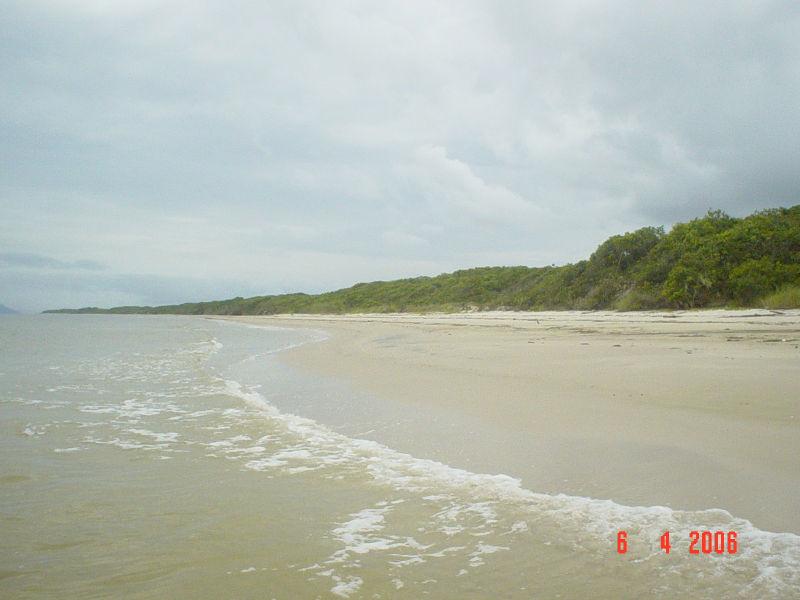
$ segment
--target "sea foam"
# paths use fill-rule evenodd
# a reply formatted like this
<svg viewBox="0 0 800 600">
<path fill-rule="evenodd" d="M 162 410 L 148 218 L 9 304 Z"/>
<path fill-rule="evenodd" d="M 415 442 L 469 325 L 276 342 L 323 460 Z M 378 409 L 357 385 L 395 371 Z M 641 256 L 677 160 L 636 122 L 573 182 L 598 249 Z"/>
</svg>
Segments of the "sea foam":
<svg viewBox="0 0 800 600">
<path fill-rule="evenodd" d="M 657 542 L 662 532 L 669 530 L 675 540 L 688 540 L 690 531 L 696 529 L 738 531 L 741 549 L 734 555 L 707 555 L 702 576 L 719 577 L 753 566 L 758 573 L 741 593 L 745 595 L 771 594 L 782 595 L 800 593 L 800 536 L 790 533 L 774 533 L 760 530 L 747 521 L 719 508 L 697 511 L 684 511 L 662 506 L 626 506 L 610 500 L 560 494 L 543 494 L 524 488 L 519 479 L 502 474 L 481 474 L 399 452 L 374 441 L 347 437 L 307 418 L 281 412 L 254 389 L 232 380 L 222 380 L 226 393 L 239 398 L 285 429 L 296 441 L 292 447 L 246 463 L 247 468 L 255 470 L 282 469 L 289 474 L 302 465 L 313 469 L 346 466 L 368 474 L 374 484 L 424 495 L 428 498 L 452 498 L 435 516 L 441 524 L 440 532 L 453 534 L 462 532 L 470 514 L 475 517 L 474 527 L 490 527 L 496 520 L 496 509 L 513 507 L 526 521 L 516 520 L 504 534 L 516 534 L 534 527 L 556 530 L 562 539 L 571 539 L 576 550 L 606 554 L 613 543 L 618 530 L 628 530 L 639 538 L 652 540 L 651 548 L 636 560 L 646 562 L 661 555 Z M 409 544 L 392 538 L 372 538 L 368 535 L 379 526 L 388 509 L 369 509 L 333 531 L 346 546 L 338 558 L 360 551 Z M 480 543 L 470 555 L 470 567 L 481 566 L 485 555 L 507 550 L 505 546 Z M 672 560 L 667 569 L 688 578 L 698 576 L 697 562 Z M 355 580 L 341 581 L 337 594 L 344 595 L 355 586 Z M 477 528 L 472 535 L 483 535 Z"/>
</svg>

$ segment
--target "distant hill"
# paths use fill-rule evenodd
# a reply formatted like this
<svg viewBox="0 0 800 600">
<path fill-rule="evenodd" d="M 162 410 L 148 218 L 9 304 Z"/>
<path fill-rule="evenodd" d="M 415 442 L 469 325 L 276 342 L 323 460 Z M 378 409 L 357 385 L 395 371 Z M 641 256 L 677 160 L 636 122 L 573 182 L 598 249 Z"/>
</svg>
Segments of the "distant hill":
<svg viewBox="0 0 800 600">
<path fill-rule="evenodd" d="M 346 289 L 315 295 L 296 293 L 152 307 L 134 307 L 64 309 L 46 312 L 83 313 L 184 314 L 250 315 L 296 313 L 414 312 L 504 309 L 512 310 L 605 309 L 627 310 L 729 306 L 800 307 L 800 205 L 789 208 L 763 210 L 741 219 L 731 217 L 720 211 L 709 211 L 705 216 L 675 226 L 667 233 L 663 227 L 647 227 L 607 239 L 587 260 L 561 266 L 535 267 L 479 267 L 436 276 L 357 284 Z"/>
<path fill-rule="evenodd" d="M 18 314 L 18 311 L 12 309 L 2 304 L 0 304 L 0 315 L 5 315 Z"/>
</svg>

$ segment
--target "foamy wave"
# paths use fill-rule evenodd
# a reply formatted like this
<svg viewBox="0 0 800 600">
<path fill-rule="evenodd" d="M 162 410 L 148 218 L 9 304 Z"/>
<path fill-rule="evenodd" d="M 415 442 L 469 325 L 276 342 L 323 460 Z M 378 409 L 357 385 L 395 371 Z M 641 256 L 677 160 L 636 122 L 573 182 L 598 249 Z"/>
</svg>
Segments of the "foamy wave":
<svg viewBox="0 0 800 600">
<path fill-rule="evenodd" d="M 155 402 L 149 399 L 145 400 L 135 399 L 129 399 L 119 403 L 114 403 L 90 405 L 85 405 L 78 408 L 80 412 L 95 414 L 108 414 L 134 422 L 138 422 L 143 417 L 147 417 L 157 415 L 164 413 L 172 413 L 183 414 L 187 412 L 185 409 L 172 402 Z"/>
<path fill-rule="evenodd" d="M 175 432 L 155 432 L 143 429 L 136 429 L 132 428 L 125 431 L 138 435 L 154 439 L 156 442 L 169 443 L 175 442 L 180 436 L 180 434 Z"/>
<path fill-rule="evenodd" d="M 22 433 L 25 435 L 30 437 L 35 436 L 44 435 L 50 425 L 46 424 L 37 426 L 37 425 L 28 424 L 25 428 Z"/>
<path fill-rule="evenodd" d="M 493 554 L 497 552 L 510 550 L 509 548 L 482 543 L 478 543 L 476 548 L 470 555 L 470 565 L 474 567 L 483 565 L 485 562 L 481 555 Z"/>
<path fill-rule="evenodd" d="M 280 469 L 289 473 L 301 466 L 317 469 L 350 467 L 354 471 L 368 474 L 374 483 L 402 491 L 426 494 L 444 505 L 435 516 L 442 533 L 456 534 L 471 526 L 472 535 L 482 535 L 481 528 L 491 528 L 499 508 L 525 515 L 525 521 L 515 520 L 504 533 L 508 535 L 524 532 L 529 527 L 557 532 L 560 539 L 570 539 L 577 550 L 606 554 L 612 548 L 617 530 L 627 530 L 630 537 L 651 542 L 641 544 L 635 559 L 643 563 L 663 557 L 658 542 L 660 534 L 669 529 L 674 543 L 688 541 L 690 531 L 697 529 L 738 531 L 741 549 L 734 555 L 707 555 L 701 569 L 697 561 L 673 560 L 665 568 L 674 575 L 688 578 L 705 577 L 722 579 L 729 574 L 751 571 L 755 573 L 741 593 L 746 596 L 799 594 L 800 590 L 800 536 L 790 533 L 775 533 L 763 531 L 722 509 L 683 511 L 661 506 L 626 506 L 613 501 L 560 494 L 552 495 L 534 492 L 522 487 L 520 480 L 506 475 L 479 474 L 396 451 L 373 441 L 351 438 L 335 432 L 309 419 L 280 412 L 255 390 L 244 387 L 236 381 L 223 380 L 226 392 L 243 400 L 282 427 L 297 442 L 273 455 L 247 462 L 247 467 L 256 470 Z M 470 567 L 482 564 L 484 555 L 504 550 L 505 546 L 479 544 L 470 555 Z M 356 524 L 377 524 L 384 510 L 356 515 Z M 399 543 L 397 538 L 381 541 L 362 538 L 360 548 Z M 344 553 L 354 553 L 354 544 L 347 544 Z M 350 530 L 334 530 L 334 536 Z"/>
<path fill-rule="evenodd" d="M 125 450 L 139 450 L 169 452 L 174 452 L 169 443 L 145 443 L 135 440 L 116 437 L 104 439 L 93 436 L 87 436 L 82 441 L 99 445 L 106 445 L 116 447 Z"/>
<path fill-rule="evenodd" d="M 357 576 L 341 577 L 332 574 L 333 579 L 337 584 L 331 588 L 331 592 L 336 595 L 344 598 L 348 598 L 353 594 L 358 591 L 363 583 L 363 579 Z"/>
<path fill-rule="evenodd" d="M 302 333 L 308 336 L 304 339 L 281 347 L 275 348 L 263 353 L 265 355 L 278 353 L 310 343 L 320 342 L 329 339 L 329 335 L 325 330 L 303 327 L 302 329 L 272 325 L 250 323 L 225 319 L 212 319 L 218 323 L 253 329 L 272 331 Z"/>
</svg>

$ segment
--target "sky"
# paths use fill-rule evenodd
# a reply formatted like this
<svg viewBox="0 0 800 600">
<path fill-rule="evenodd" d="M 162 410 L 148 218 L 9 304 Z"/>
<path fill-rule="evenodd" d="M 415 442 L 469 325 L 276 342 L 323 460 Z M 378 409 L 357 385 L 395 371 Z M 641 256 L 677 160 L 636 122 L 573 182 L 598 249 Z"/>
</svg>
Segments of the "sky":
<svg viewBox="0 0 800 600">
<path fill-rule="evenodd" d="M 287 1 L 5 0 L 0 19 L 0 303 L 26 311 L 63 307 L 158 304 L 299 291 L 320 292 L 372 280 L 436 274 L 473 266 L 562 264 L 585 258 L 608 236 L 648 225 L 670 225 L 718 208 L 740 217 L 762 208 L 800 204 L 800 3 L 789 1 L 660 2 Z"/>
</svg>

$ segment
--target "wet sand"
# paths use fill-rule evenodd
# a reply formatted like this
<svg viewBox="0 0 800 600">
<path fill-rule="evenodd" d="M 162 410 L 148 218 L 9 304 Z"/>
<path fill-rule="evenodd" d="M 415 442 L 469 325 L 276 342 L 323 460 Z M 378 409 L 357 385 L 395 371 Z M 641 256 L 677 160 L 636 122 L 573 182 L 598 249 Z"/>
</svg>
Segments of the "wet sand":
<svg viewBox="0 0 800 600">
<path fill-rule="evenodd" d="M 388 315 L 232 317 L 250 323 L 321 329 L 331 334 L 328 340 L 283 352 L 280 359 L 292 366 L 341 381 L 372 394 L 375 399 L 403 403 L 422 427 L 409 431 L 400 444 L 402 450 L 476 471 L 508 474 L 522 479 L 525 487 L 542 492 L 608 498 L 627 505 L 664 505 L 679 509 L 723 508 L 765 530 L 800 533 L 800 311 L 749 310 L 648 313 L 579 312 Z M 426 422 L 426 411 L 435 411 L 437 422 Z"/>
</svg>

